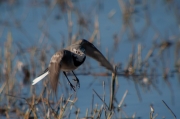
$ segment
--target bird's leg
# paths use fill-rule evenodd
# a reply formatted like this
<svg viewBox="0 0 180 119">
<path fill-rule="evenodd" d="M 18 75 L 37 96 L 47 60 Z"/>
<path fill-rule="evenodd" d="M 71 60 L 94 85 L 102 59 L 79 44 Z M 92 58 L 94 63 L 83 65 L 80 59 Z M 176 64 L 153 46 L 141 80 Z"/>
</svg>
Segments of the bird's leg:
<svg viewBox="0 0 180 119">
<path fill-rule="evenodd" d="M 72 89 L 75 91 L 75 86 L 73 85 L 72 84 L 69 80 L 66 74 L 67 73 L 63 71 L 63 72 L 67 79 Z"/>
<path fill-rule="evenodd" d="M 72 72 L 76 79 L 75 81 L 77 81 L 76 87 L 77 86 L 79 88 L 80 88 L 80 84 L 79 80 L 76 76 L 74 72 L 72 70 Z"/>
</svg>

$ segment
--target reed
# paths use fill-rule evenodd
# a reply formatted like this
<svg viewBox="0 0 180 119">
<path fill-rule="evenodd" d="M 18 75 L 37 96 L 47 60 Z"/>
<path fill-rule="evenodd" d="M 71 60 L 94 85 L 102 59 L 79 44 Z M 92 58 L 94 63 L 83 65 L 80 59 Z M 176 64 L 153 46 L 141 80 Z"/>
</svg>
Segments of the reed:
<svg viewBox="0 0 180 119">
<path fill-rule="evenodd" d="M 0 17 L 0 102 L 0 118 L 23 118 L 27 119 L 32 118 L 62 119 L 66 118 L 87 119 L 104 118 L 108 119 L 121 118 L 139 118 L 138 114 L 135 109 L 133 115 L 129 115 L 126 109 L 130 107 L 126 101 L 130 93 L 129 86 L 120 100 L 117 92 L 121 89 L 121 80 L 125 79 L 129 84 L 134 85 L 137 97 L 140 101 L 144 101 L 143 94 L 155 91 L 160 95 L 165 91 L 158 86 L 162 82 L 166 84 L 170 91 L 172 104 L 175 100 L 177 93 L 173 89 L 172 79 L 176 80 L 180 83 L 180 40 L 178 30 L 170 26 L 166 31 L 161 31 L 154 23 L 154 13 L 150 13 L 157 7 L 155 1 L 121 0 L 116 1 L 120 9 L 113 8 L 109 10 L 110 12 L 106 14 L 107 18 L 99 14 L 103 11 L 104 1 L 97 0 L 88 7 L 81 5 L 82 1 L 64 0 L 46 0 L 29 2 L 20 0 L 19 1 L 9 0 L 0 0 L 1 11 L 2 17 Z M 102 51 L 108 51 L 102 53 L 107 55 L 109 61 L 116 66 L 114 73 L 103 70 L 99 70 L 99 66 L 91 62 L 91 60 L 87 60 L 85 64 L 76 71 L 76 75 L 87 77 L 91 77 L 92 82 L 87 88 L 93 87 L 92 94 L 86 94 L 86 90 L 84 95 L 91 95 L 91 104 L 86 106 L 85 110 L 81 109 L 81 103 L 77 93 L 70 90 L 68 83 L 60 75 L 58 94 L 56 98 L 49 86 L 48 78 L 36 86 L 31 86 L 31 81 L 45 69 L 49 62 L 51 55 L 56 51 L 65 47 L 81 38 L 88 38 L 89 41 L 94 43 Z M 162 2 L 167 11 L 171 8 L 172 16 L 177 23 L 173 26 L 178 26 L 180 17 L 179 10 L 179 5 L 171 0 L 167 0 Z M 150 109 L 149 116 L 147 113 L 147 118 L 154 119 L 159 118 L 158 111 L 154 109 L 155 106 L 150 105 Z M 165 101 L 162 101 L 175 119 L 177 114 L 172 111 Z M 100 82 L 98 86 L 103 90 L 96 90 L 94 84 L 97 80 Z M 113 33 L 111 32 L 117 24 L 120 28 Z M 138 21 L 143 22 L 141 28 L 137 27 Z M 101 24 L 107 19 L 109 24 Z M 128 45 L 127 51 L 121 50 Z M 107 34 L 101 31 L 103 29 L 107 30 Z M 108 41 L 106 48 L 103 43 Z M 100 103 L 95 102 L 97 97 Z M 31 26 L 34 19 L 36 23 Z M 68 76 L 73 76 L 69 72 Z M 126 61 L 122 61 L 125 57 Z M 37 31 L 37 34 L 32 31 Z M 26 25 L 28 22 L 29 26 Z"/>
</svg>

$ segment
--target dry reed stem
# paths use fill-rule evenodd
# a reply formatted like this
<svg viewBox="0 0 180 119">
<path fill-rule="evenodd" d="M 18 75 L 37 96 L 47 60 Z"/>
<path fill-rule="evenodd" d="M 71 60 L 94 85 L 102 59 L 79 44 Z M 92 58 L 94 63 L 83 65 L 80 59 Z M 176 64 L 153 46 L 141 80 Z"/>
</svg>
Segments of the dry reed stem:
<svg viewBox="0 0 180 119">
<path fill-rule="evenodd" d="M 58 115 L 58 119 L 62 119 L 64 115 L 64 113 L 68 104 L 71 97 L 72 97 L 72 93 L 67 100 L 65 104 L 66 105 L 63 105 L 60 111 L 60 114 Z"/>
<path fill-rule="evenodd" d="M 93 110 L 94 100 L 94 94 L 92 94 L 92 98 L 91 107 L 91 116 L 93 114 Z"/>
<path fill-rule="evenodd" d="M 88 117 L 88 110 L 89 112 L 88 107 L 86 110 L 85 117 Z"/>
<path fill-rule="evenodd" d="M 151 104 L 150 106 L 150 119 L 153 119 L 154 109 Z"/>
<path fill-rule="evenodd" d="M 55 1 L 48 3 L 47 14 L 42 19 L 40 23 L 39 28 L 44 33 L 43 35 L 55 41 L 50 32 L 46 30 L 43 26 L 48 25 L 47 19 L 50 19 L 54 9 L 57 3 L 58 2 L 65 3 L 64 7 L 65 6 L 69 6 L 65 10 L 67 14 L 70 14 L 70 18 L 68 15 L 68 21 L 67 26 L 69 26 L 68 30 L 70 31 L 68 35 L 68 40 L 71 41 L 78 39 L 80 37 L 89 35 L 91 40 L 100 39 L 99 30 L 99 25 L 98 16 L 96 16 L 94 23 L 94 31 L 91 33 L 87 27 L 89 24 L 86 18 L 81 17 L 82 14 L 78 7 L 74 6 L 77 5 L 72 3 L 74 2 L 70 0 L 66 1 L 62 0 Z M 150 64 L 152 60 L 162 61 L 155 57 L 151 54 L 157 53 L 156 50 L 158 50 L 158 53 L 162 55 L 166 48 L 162 47 L 158 48 L 154 45 L 149 51 L 144 59 L 141 56 L 141 51 L 142 45 L 138 46 L 138 50 L 137 54 L 133 53 L 136 51 L 132 51 L 133 56 L 131 63 L 128 63 L 128 65 L 132 63 L 131 68 L 133 69 L 131 73 L 126 73 L 123 71 L 116 74 L 117 76 L 121 76 L 127 79 L 130 78 L 134 81 L 137 93 L 139 94 L 138 86 L 141 86 L 141 78 L 145 76 L 149 79 L 148 83 L 145 88 L 149 88 L 151 85 L 159 93 L 161 93 L 156 84 L 157 78 L 163 76 L 154 74 L 156 73 L 148 74 L 150 66 L 144 66 Z M 117 41 L 123 38 L 123 34 L 125 34 L 125 31 L 130 32 L 130 36 L 136 35 L 133 28 L 132 24 L 132 20 L 133 16 L 138 15 L 136 14 L 134 15 L 136 5 L 134 0 L 133 1 L 129 0 L 118 0 L 120 8 L 122 12 L 123 16 L 123 23 L 125 23 L 120 30 L 120 35 L 117 36 Z M 145 13 L 145 25 L 140 32 L 143 35 L 139 37 L 144 37 L 149 25 L 155 32 L 155 34 L 159 34 L 157 40 L 163 34 L 160 34 L 153 24 L 150 17 L 150 12 L 147 1 L 141 1 L 140 5 L 143 5 Z M 12 72 L 17 69 L 14 67 L 12 61 L 13 57 L 7 57 L 8 52 L 3 54 L 5 54 L 4 62 L 0 60 L 0 64 L 7 63 L 6 72 L 6 77 L 3 79 L 13 79 L 18 72 Z M 80 31 L 73 36 L 72 29 L 72 25 L 71 27 L 72 22 L 77 22 L 72 20 L 72 16 L 76 13 L 77 19 L 83 19 L 85 24 L 79 24 L 79 27 L 85 27 L 87 32 Z M 14 25 L 21 33 L 27 37 L 28 41 L 32 39 L 30 35 L 27 30 L 23 28 L 23 23 L 21 23 L 21 20 L 16 20 L 14 16 L 11 11 L 10 15 L 13 15 L 9 17 L 13 20 L 12 25 Z M 32 95 L 31 101 L 32 99 L 31 105 L 35 107 L 39 104 L 41 99 L 44 111 L 46 114 L 46 108 L 51 108 L 49 104 L 49 97 L 51 93 L 50 91 L 47 95 L 47 104 L 42 94 L 39 98 L 39 101 L 37 101 L 36 97 Z M 180 82 L 179 74 L 180 70 L 179 59 L 179 45 L 177 43 L 176 49 L 175 61 L 176 65 L 176 73 L 179 77 L 178 78 Z M 14 83 L 9 84 L 12 86 L 8 86 L 9 80 L 8 83 L 3 82 L 2 86 L 0 89 L 0 95 L 3 91 L 3 90 L 7 91 L 6 85 L 8 88 L 8 92 L 11 91 L 14 93 L 16 93 L 12 90 L 19 86 L 19 85 L 14 86 L 13 87 Z M 110 76 L 111 74 L 106 72 L 94 73 L 84 71 L 86 72 L 81 72 L 76 75 L 83 75 L 104 76 Z M 8 20 L 6 22 L 2 21 L 2 26 L 0 29 L 0 37 L 2 37 L 3 33 L 7 27 L 12 26 Z M 26 58 L 22 59 L 28 62 L 29 61 L 33 69 L 30 69 L 30 71 L 35 72 L 35 64 L 33 60 L 38 61 L 33 58 L 37 55 L 33 53 L 30 60 Z M 94 118 L 100 114 L 104 110 L 100 109 L 98 112 L 93 111 L 94 107 L 93 108 L 94 102 L 94 95 L 93 93 L 92 102 L 92 114 L 94 114 Z M 36 116 L 36 112 L 38 115 L 38 111 L 29 106 L 29 110 L 27 110 L 27 115 L 29 118 L 31 113 Z M 170 85 L 169 78 L 169 73 L 164 71 L 165 72 L 164 76 L 164 80 L 170 88 L 171 92 L 172 92 Z M 102 100 L 105 104 L 105 84 L 103 84 L 103 96 Z M 11 116 L 8 109 L 6 112 L 7 117 L 10 118 Z M 166 68 L 167 61 L 163 61 L 163 68 Z M 11 50 L 15 47 L 11 46 L 8 49 L 6 46 L 5 50 Z M 118 106 L 121 107 L 124 100 L 122 99 Z M 14 101 L 7 101 L 10 102 L 8 106 L 12 106 Z M 27 53 L 25 48 L 24 50 L 23 55 Z M 10 52 L 10 55 L 14 55 L 14 52 Z M 141 72 L 138 72 L 137 68 L 141 70 Z M 115 54 L 112 50 L 111 54 Z M 41 63 L 39 64 L 43 65 L 46 63 Z M 0 97 L 6 100 L 3 96 Z M 60 105 L 59 102 L 55 105 Z M 96 110 L 99 107 L 95 106 Z M 59 112 L 57 108 L 56 113 Z M 178 41 L 175 41 L 175 45 L 176 44 Z M 69 90 L 65 93 L 68 94 Z M 19 58 L 19 54 L 16 58 Z M 8 60 L 11 60 L 10 64 Z M 8 42 L 9 37 L 6 41 Z M 144 52 L 142 49 L 142 54 Z M 63 7 L 63 4 L 60 5 Z M 139 4 L 138 2 L 138 6 L 140 6 Z M 83 32 L 82 34 L 79 32 Z M 41 39 L 41 43 L 43 42 Z M 59 101 L 61 102 L 61 98 Z M 40 3 L 43 4 L 43 2 Z M 28 55 L 32 53 L 27 54 Z M 156 70 L 157 71 L 160 69 Z"/>
<path fill-rule="evenodd" d="M 121 108 L 122 105 L 126 96 L 128 92 L 128 90 L 126 90 L 118 106 L 118 108 Z"/>
<path fill-rule="evenodd" d="M 162 100 L 163 103 L 168 109 L 174 117 L 174 119 L 176 119 L 176 115 L 174 113 L 170 108 L 165 102 L 166 101 Z"/>
<path fill-rule="evenodd" d="M 109 107 L 107 105 L 99 95 L 93 88 L 93 91 L 103 103 L 105 106 L 106 110 L 109 110 Z"/>
<path fill-rule="evenodd" d="M 113 103 L 114 99 L 115 87 L 115 81 L 117 72 L 116 69 L 116 65 L 114 69 L 115 69 L 115 72 L 112 73 L 111 86 L 110 95 L 110 99 L 109 110 L 112 111 L 114 107 L 112 106 L 114 106 Z"/>
<path fill-rule="evenodd" d="M 103 111 L 103 107 L 105 106 L 102 105 L 97 115 L 97 118 L 100 119 Z"/>
</svg>

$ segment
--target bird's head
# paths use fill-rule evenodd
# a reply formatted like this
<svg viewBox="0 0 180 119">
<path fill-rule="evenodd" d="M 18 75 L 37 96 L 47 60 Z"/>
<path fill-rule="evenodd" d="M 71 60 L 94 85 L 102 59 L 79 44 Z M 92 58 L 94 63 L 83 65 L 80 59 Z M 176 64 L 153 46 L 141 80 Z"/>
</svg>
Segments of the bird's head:
<svg viewBox="0 0 180 119">
<path fill-rule="evenodd" d="M 84 56 L 85 54 L 84 55 L 85 49 L 83 48 L 79 48 L 81 49 L 77 48 L 73 48 L 72 51 L 73 53 L 80 56 Z"/>
</svg>

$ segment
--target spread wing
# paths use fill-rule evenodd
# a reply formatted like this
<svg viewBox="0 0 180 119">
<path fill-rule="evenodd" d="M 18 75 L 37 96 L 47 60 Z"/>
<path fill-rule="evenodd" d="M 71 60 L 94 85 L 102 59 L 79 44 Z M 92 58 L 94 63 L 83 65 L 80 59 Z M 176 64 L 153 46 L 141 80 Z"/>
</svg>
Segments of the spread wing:
<svg viewBox="0 0 180 119">
<path fill-rule="evenodd" d="M 86 55 L 87 55 L 98 61 L 100 64 L 101 65 L 111 71 L 114 72 L 114 71 L 113 67 L 110 63 L 103 55 L 93 44 L 86 40 L 82 40 L 81 45 L 85 50 Z"/>
<path fill-rule="evenodd" d="M 50 83 L 51 87 L 56 94 L 57 89 L 58 81 L 58 80 L 60 72 L 60 68 L 61 64 L 60 65 L 63 56 L 64 54 L 63 50 L 56 52 L 52 57 L 50 61 L 49 68 L 49 73 Z"/>
</svg>

